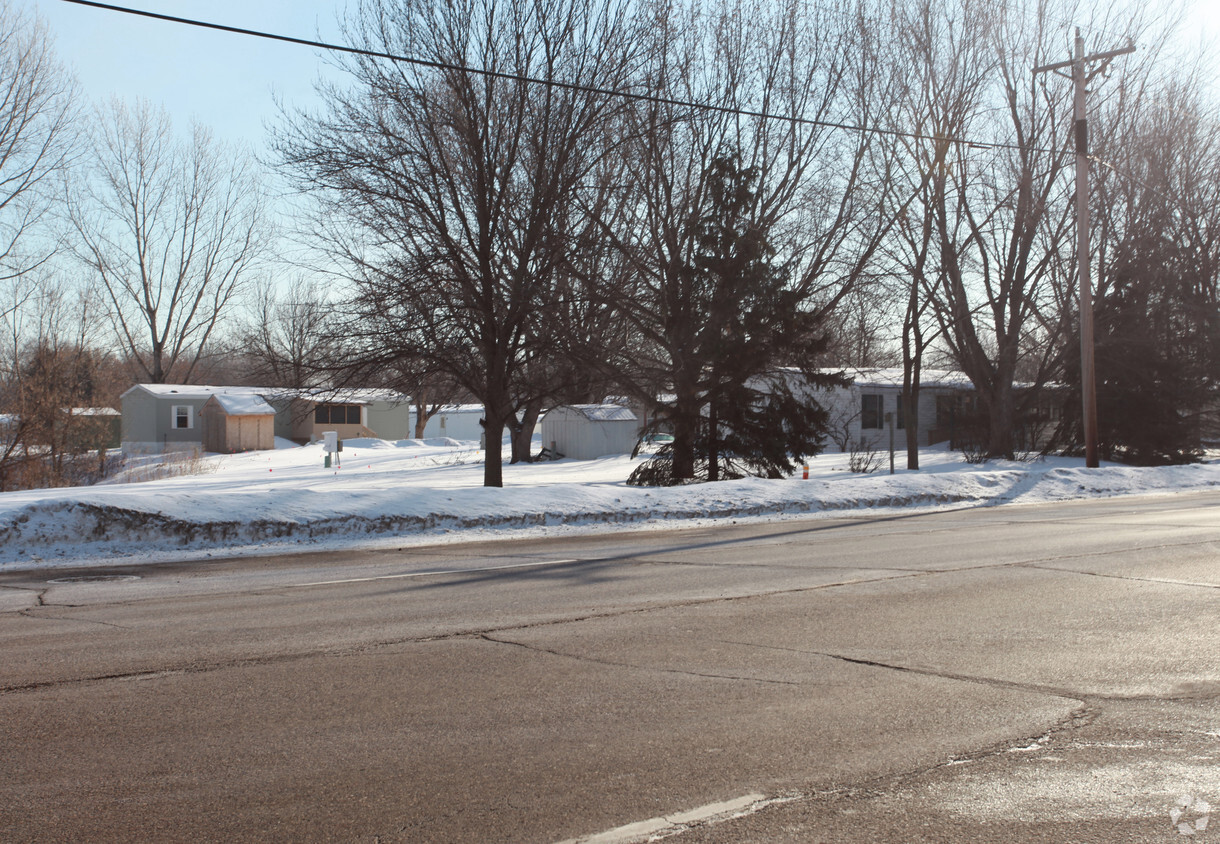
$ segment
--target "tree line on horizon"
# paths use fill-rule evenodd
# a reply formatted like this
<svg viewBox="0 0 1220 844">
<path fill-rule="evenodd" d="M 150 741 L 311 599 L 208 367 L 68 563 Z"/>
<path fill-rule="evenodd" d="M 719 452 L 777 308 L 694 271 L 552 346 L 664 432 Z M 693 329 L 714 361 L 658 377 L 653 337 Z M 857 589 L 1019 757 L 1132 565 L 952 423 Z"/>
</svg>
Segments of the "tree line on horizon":
<svg viewBox="0 0 1220 844">
<path fill-rule="evenodd" d="M 527 460 L 534 421 L 551 405 L 622 395 L 640 402 L 674 434 L 674 442 L 635 475 L 639 483 L 681 483 L 751 474 L 778 477 L 818 450 L 829 422 L 807 391 L 840 383 L 828 366 L 892 364 L 904 368 L 903 406 L 917 407 L 924 364 L 964 370 L 978 391 L 978 447 L 986 457 L 1014 457 L 1021 423 L 1051 387 L 1067 411 L 1048 448 L 1080 450 L 1071 82 L 1032 68 L 1064 59 L 1069 28 L 1079 24 L 1101 48 L 1140 44 L 1089 85 L 1097 368 L 1103 457 L 1147 464 L 1198 460 L 1201 431 L 1216 402 L 1220 260 L 1220 117 L 1200 59 L 1167 62 L 1174 23 L 1148 7 L 1132 13 L 1072 0 L 901 0 L 717 0 L 370 0 L 347 14 L 343 33 L 356 52 L 333 58 L 345 81 L 320 85 L 321 108 L 284 112 L 272 131 L 273 168 L 294 185 L 303 214 L 291 233 L 276 230 L 260 166 L 197 127 L 184 139 L 150 105 L 112 103 L 87 115 L 42 26 L 0 1 L 0 83 L 11 116 L 0 132 L 0 255 L 6 287 L 0 409 L 18 418 L 33 392 L 48 406 L 81 406 L 125 381 L 189 381 L 207 373 L 279 387 L 350 383 L 395 387 L 418 401 L 421 421 L 438 402 L 466 398 L 484 405 L 488 443 L 510 433 L 513 460 Z M 276 245 L 290 235 L 306 248 L 289 285 L 271 283 Z M 484 484 L 503 484 L 499 451 L 488 450 Z M 907 425 L 908 466 L 918 468 L 918 427 Z M 58 360 L 85 374 L 37 380 Z"/>
</svg>

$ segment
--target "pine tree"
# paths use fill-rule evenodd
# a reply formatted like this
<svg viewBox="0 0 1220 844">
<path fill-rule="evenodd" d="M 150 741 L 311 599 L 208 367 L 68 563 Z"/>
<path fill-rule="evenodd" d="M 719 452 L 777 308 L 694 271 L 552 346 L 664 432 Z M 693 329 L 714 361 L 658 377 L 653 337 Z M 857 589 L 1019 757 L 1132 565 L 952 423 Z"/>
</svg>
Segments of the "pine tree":
<svg viewBox="0 0 1220 844">
<path fill-rule="evenodd" d="M 1095 306 L 1095 348 L 1098 414 L 1098 447 L 1102 458 L 1138 465 L 1182 464 L 1201 459 L 1200 415 L 1215 398 L 1217 365 L 1220 361 L 1220 315 L 1208 269 L 1167 236 L 1135 237 L 1123 245 L 1116 259 L 1112 284 Z M 1061 433 L 1069 451 L 1078 450 L 1081 442 L 1079 386 L 1072 387 Z M 1079 385 L 1079 360 L 1069 353 L 1066 377 L 1070 384 Z"/>
<path fill-rule="evenodd" d="M 694 335 L 694 359 L 702 364 L 695 383 L 697 400 L 684 407 L 669 407 L 671 423 L 678 412 L 692 417 L 674 425 L 675 441 L 632 473 L 629 484 L 666 484 L 678 481 L 670 470 L 674 450 L 690 447 L 695 455 L 695 479 L 715 480 L 752 475 L 776 478 L 792 473 L 796 462 L 818 453 L 827 430 L 827 413 L 809 396 L 807 387 L 828 386 L 839 381 L 817 371 L 816 360 L 827 344 L 818 317 L 806 309 L 791 286 L 788 269 L 777 261 L 764 228 L 758 225 L 751 214 L 757 200 L 758 169 L 742 168 L 736 156 L 722 155 L 714 160 L 707 175 L 706 206 L 692 216 L 694 254 L 684 270 L 686 318 L 700 326 Z"/>
</svg>

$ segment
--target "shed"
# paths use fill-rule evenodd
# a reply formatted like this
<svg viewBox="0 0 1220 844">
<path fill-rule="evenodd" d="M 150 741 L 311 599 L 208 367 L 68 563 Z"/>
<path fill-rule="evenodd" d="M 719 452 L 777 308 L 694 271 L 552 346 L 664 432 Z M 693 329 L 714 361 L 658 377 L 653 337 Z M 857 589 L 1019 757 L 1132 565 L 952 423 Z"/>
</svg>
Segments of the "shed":
<svg viewBox="0 0 1220 844">
<path fill-rule="evenodd" d="M 275 409 L 260 396 L 249 394 L 217 394 L 212 395 L 204 404 L 200 412 L 203 421 L 202 430 L 202 443 L 205 451 L 221 453 L 235 453 L 244 451 L 274 449 Z"/>
<path fill-rule="evenodd" d="M 617 405 L 600 404 L 596 405 L 563 405 L 548 411 L 541 422 L 543 445 L 566 457 L 578 459 L 590 459 L 602 456 L 631 453 L 640 435 L 641 426 L 635 413 L 628 408 Z"/>
<path fill-rule="evenodd" d="M 306 390 L 237 386 L 216 386 L 137 384 L 122 394 L 122 448 L 127 453 L 158 452 L 173 448 L 211 449 L 215 442 L 205 443 L 202 423 L 203 407 L 215 395 L 243 403 L 256 401 L 262 414 L 268 406 L 274 415 L 273 435 L 295 440 L 302 443 L 318 439 L 325 430 L 336 430 L 342 438 L 379 436 L 386 439 L 405 438 L 410 432 L 410 410 L 408 397 L 385 390 Z"/>
</svg>

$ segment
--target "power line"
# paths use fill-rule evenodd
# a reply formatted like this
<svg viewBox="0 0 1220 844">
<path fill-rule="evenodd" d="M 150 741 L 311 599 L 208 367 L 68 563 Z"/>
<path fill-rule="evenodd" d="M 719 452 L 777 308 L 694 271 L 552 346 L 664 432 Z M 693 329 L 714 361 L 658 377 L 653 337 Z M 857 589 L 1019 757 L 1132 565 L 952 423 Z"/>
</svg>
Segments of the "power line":
<svg viewBox="0 0 1220 844">
<path fill-rule="evenodd" d="M 309 47 L 327 51 L 380 59 L 439 70 L 452 71 L 525 84 L 531 84 L 661 105 L 767 120 L 773 120 L 852 132 L 946 143 L 960 143 L 976 149 L 998 149 L 1055 154 L 1064 150 L 1022 146 L 1014 143 L 973 141 L 966 138 L 938 136 L 873 126 L 855 125 L 676 99 L 529 76 L 401 55 L 181 17 L 88 0 L 62 0 L 68 3 L 167 22 Z"/>
</svg>

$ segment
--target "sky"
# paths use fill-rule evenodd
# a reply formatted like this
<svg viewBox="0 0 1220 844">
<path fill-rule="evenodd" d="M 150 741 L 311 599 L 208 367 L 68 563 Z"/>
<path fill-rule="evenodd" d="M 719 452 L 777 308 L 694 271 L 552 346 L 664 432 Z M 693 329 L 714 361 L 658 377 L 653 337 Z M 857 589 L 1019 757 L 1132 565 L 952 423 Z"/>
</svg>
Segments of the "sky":
<svg viewBox="0 0 1220 844">
<path fill-rule="evenodd" d="M 213 129 L 219 140 L 249 144 L 256 153 L 265 152 L 266 123 L 276 119 L 273 91 L 291 104 L 307 106 L 315 102 L 312 85 L 325 68 L 323 60 L 310 48 L 195 28 L 72 4 L 61 0 L 9 0 L 16 5 L 34 9 L 48 24 L 61 59 L 74 68 L 87 96 L 94 102 L 104 102 L 113 95 L 129 101 L 141 98 L 166 107 L 180 132 L 194 119 Z M 336 19 L 347 0 L 110 0 L 116 5 L 310 39 L 339 41 Z M 1184 0 L 1190 4 L 1183 37 L 1192 41 L 1202 36 L 1220 43 L 1220 0 Z"/>
<path fill-rule="evenodd" d="M 218 139 L 233 143 L 248 143 L 257 154 L 265 151 L 266 123 L 277 116 L 273 93 L 292 105 L 314 104 L 313 84 L 326 67 L 315 49 L 227 33 L 217 32 L 54 0 L 9 0 L 32 9 L 47 23 L 61 61 L 73 68 L 90 102 L 102 103 L 114 96 L 129 101 L 143 99 L 166 108 L 180 132 L 185 132 L 192 120 L 212 128 Z M 339 41 L 335 16 L 345 0 L 111 0 L 112 4 L 302 38 Z"/>
</svg>

